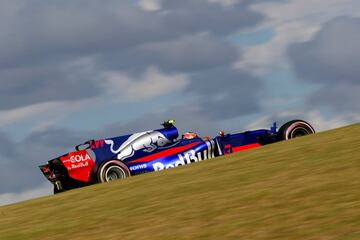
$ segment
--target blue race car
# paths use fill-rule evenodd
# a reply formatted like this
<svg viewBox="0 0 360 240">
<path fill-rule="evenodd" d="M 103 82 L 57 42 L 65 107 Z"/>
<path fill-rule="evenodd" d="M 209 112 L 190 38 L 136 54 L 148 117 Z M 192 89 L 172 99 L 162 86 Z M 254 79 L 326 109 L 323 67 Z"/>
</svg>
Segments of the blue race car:
<svg viewBox="0 0 360 240">
<path fill-rule="evenodd" d="M 174 125 L 174 120 L 170 120 L 163 123 L 163 128 L 155 130 L 137 133 L 105 139 L 93 140 L 88 141 L 75 147 L 76 151 L 71 152 L 51 160 L 47 164 L 39 166 L 41 171 L 45 176 L 54 186 L 54 193 L 92 184 L 106 182 L 124 178 L 135 175 L 155 171 L 159 171 L 180 166 L 189 164 L 200 161 L 273 143 L 315 133 L 315 131 L 310 124 L 302 120 L 294 120 L 285 124 L 277 131 L 276 123 L 269 129 L 262 129 L 232 134 L 226 134 L 222 131 L 214 138 L 201 138 L 194 133 L 184 133 L 180 139 L 179 134 L 177 129 Z"/>
</svg>

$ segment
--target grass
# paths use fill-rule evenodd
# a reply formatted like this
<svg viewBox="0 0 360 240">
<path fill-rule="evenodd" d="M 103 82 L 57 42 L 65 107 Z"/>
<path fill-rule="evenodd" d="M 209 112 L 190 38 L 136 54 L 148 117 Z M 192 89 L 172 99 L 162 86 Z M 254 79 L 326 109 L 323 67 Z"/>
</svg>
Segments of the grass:
<svg viewBox="0 0 360 240">
<path fill-rule="evenodd" d="M 301 240 L 305 239 L 328 240 L 339 239 L 343 240 L 360 239 L 360 124 L 272 145 L 165 171 L 141 175 L 121 181 L 96 185 L 56 195 L 7 206 L 0 207 L 0 240 L 25 239 L 135 239 L 274 239 Z"/>
</svg>

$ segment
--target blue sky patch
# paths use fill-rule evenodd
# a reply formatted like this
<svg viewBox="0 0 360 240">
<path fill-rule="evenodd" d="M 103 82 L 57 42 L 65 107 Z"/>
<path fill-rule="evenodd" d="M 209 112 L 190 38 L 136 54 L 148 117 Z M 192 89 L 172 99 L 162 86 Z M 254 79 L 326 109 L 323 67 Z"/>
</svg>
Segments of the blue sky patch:
<svg viewBox="0 0 360 240">
<path fill-rule="evenodd" d="M 271 38 L 275 35 L 273 30 L 271 29 L 264 29 L 258 31 L 246 33 L 236 34 L 230 37 L 231 41 L 242 46 L 242 47 L 246 47 L 251 46 L 263 44 L 271 40 Z"/>
</svg>

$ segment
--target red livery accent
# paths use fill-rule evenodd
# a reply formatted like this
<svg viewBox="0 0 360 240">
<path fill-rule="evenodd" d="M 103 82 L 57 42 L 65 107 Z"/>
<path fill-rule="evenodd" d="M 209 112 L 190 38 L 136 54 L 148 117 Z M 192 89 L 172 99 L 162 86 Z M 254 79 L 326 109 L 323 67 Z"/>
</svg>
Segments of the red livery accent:
<svg viewBox="0 0 360 240">
<path fill-rule="evenodd" d="M 89 181 L 90 173 L 92 169 L 95 165 L 94 161 L 87 152 L 86 150 L 81 150 L 76 152 L 72 152 L 65 156 L 60 158 L 61 161 L 68 171 L 69 174 L 71 178 L 84 182 L 88 182 Z"/>
<path fill-rule="evenodd" d="M 261 144 L 257 143 L 253 143 L 255 144 L 250 144 L 241 146 L 235 147 L 232 148 L 232 152 L 237 152 L 246 150 L 254 148 L 261 146 Z"/>
<path fill-rule="evenodd" d="M 224 154 L 230 154 L 231 152 L 231 144 L 225 144 L 224 149 Z"/>
<path fill-rule="evenodd" d="M 149 162 L 156 159 L 174 154 L 176 154 L 191 148 L 199 144 L 201 142 L 196 142 L 183 146 L 177 147 L 169 149 L 153 154 L 136 160 L 129 162 L 132 163 L 145 162 Z"/>
<path fill-rule="evenodd" d="M 233 134 L 220 131 L 218 136 L 211 138 L 201 138 L 196 133 L 190 132 L 180 135 L 177 129 L 174 125 L 174 120 L 169 120 L 162 123 L 163 128 L 103 139 L 94 140 L 90 140 L 75 146 L 75 151 L 66 154 L 49 160 L 46 164 L 39 166 L 42 173 L 54 186 L 54 193 L 58 193 L 79 187 L 121 179 L 140 174 L 168 169 L 192 163 L 254 148 L 315 133 L 315 130 L 306 122 L 302 120 L 293 120 L 286 123 L 280 127 L 278 132 L 276 123 L 269 129 L 264 129 L 252 130 Z"/>
<path fill-rule="evenodd" d="M 91 149 L 104 148 L 105 142 L 104 140 L 91 140 L 90 143 L 90 147 Z"/>
</svg>

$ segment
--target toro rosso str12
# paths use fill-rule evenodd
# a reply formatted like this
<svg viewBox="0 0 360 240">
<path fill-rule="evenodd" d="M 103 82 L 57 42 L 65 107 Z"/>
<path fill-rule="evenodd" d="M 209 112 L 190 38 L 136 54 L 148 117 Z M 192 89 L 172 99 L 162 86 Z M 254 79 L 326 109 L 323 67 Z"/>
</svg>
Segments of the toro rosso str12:
<svg viewBox="0 0 360 240">
<path fill-rule="evenodd" d="M 137 133 L 105 139 L 95 140 L 91 140 L 77 146 L 75 151 L 66 154 L 51 160 L 47 164 L 39 166 L 42 172 L 46 177 L 54 186 L 54 193 L 92 184 L 106 182 L 148 172 L 157 171 L 177 167 L 231 153 L 245 150 L 280 141 L 315 133 L 313 127 L 305 121 L 299 120 L 294 120 L 285 124 L 277 131 L 276 123 L 269 129 L 262 129 L 232 134 L 225 134 L 221 131 L 219 135 L 214 138 L 200 138 L 194 133 L 185 133 L 179 138 L 178 130 L 173 124 L 174 120 L 170 120 L 162 124 L 163 128 L 155 130 Z"/>
</svg>

